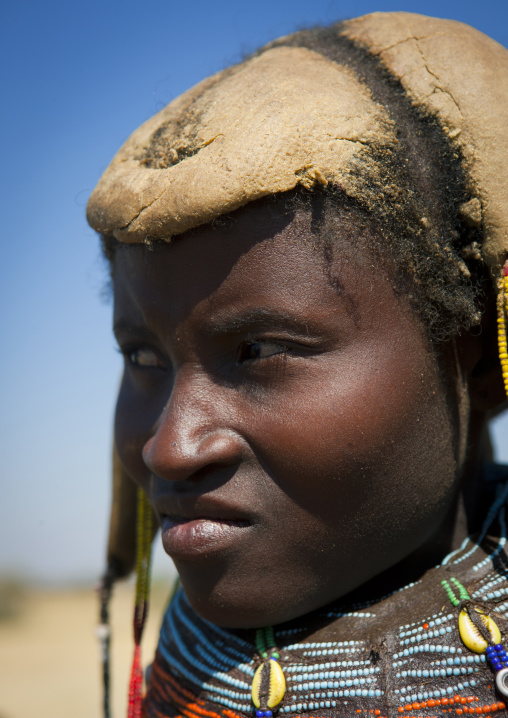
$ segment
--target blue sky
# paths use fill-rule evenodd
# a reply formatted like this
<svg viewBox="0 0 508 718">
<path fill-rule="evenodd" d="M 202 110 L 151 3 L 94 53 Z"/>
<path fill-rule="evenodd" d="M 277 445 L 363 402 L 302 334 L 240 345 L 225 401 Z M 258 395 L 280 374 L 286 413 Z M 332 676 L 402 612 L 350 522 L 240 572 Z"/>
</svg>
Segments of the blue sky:
<svg viewBox="0 0 508 718">
<path fill-rule="evenodd" d="M 106 532 L 112 416 L 121 363 L 110 332 L 110 305 L 100 298 L 107 277 L 94 233 L 86 226 L 84 214 L 87 198 L 113 154 L 135 128 L 185 89 L 269 40 L 307 25 L 330 22 L 376 10 L 405 10 L 461 20 L 469 23 L 508 46 L 508 4 L 506 0 L 478 2 L 427 1 L 423 2 L 360 2 L 283 0 L 180 2 L 169 0 L 84 0 L 39 2 L 18 0 L 1 9 L 2 99 L 1 131 L 3 164 L 1 182 L 1 293 L 0 416 L 2 501 L 0 507 L 0 572 L 25 573 L 42 580 L 57 581 L 88 579 L 101 572 Z M 505 445 L 499 456 L 508 462 L 508 418 L 501 419 L 495 428 L 496 443 Z"/>
</svg>

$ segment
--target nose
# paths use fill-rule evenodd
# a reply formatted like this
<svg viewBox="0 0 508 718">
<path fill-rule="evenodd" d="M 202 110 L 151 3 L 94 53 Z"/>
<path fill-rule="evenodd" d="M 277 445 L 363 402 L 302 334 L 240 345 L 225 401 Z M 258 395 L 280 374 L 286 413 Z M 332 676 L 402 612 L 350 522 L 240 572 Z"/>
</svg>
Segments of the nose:
<svg viewBox="0 0 508 718">
<path fill-rule="evenodd" d="M 146 441 L 142 452 L 144 463 L 152 473 L 164 479 L 179 481 L 198 478 L 217 469 L 234 465 L 241 461 L 243 450 L 243 439 L 233 427 L 231 408 L 227 402 L 228 390 L 194 374 L 191 369 L 186 370 L 182 368 L 175 378 L 170 398 L 163 410 L 155 426 L 153 435 Z"/>
</svg>

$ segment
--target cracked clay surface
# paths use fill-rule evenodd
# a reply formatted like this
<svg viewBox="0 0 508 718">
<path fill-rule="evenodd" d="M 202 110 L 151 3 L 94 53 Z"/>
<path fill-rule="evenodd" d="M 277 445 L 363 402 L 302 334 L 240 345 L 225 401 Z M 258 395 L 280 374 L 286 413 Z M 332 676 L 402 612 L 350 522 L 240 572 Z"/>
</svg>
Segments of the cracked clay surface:
<svg viewBox="0 0 508 718">
<path fill-rule="evenodd" d="M 459 22 L 402 12 L 398 13 L 376 13 L 346 22 L 346 34 L 378 56 L 399 80 L 413 102 L 438 117 L 450 140 L 456 142 L 465 160 L 471 193 L 476 195 L 481 203 L 485 238 L 484 256 L 494 274 L 498 271 L 508 250 L 508 219 L 506 211 L 508 202 L 508 51 L 496 42 L 473 28 Z"/>
<path fill-rule="evenodd" d="M 269 50 L 245 63 L 218 75 L 198 93 L 194 90 L 178 99 L 133 134 L 112 162 L 91 198 L 87 213 L 93 226 L 101 232 L 111 232 L 123 242 L 141 242 L 148 236 L 168 239 L 268 194 L 287 191 L 300 184 L 307 186 L 335 182 L 354 195 L 356 178 L 350 167 L 361 157 L 368 163 L 370 149 L 392 145 L 396 140 L 389 114 L 371 99 L 370 94 L 349 68 L 341 66 L 308 49 L 280 47 Z M 161 148 L 159 128 L 163 128 L 163 139 L 169 151 L 191 139 L 195 149 L 177 163 L 147 163 L 146 159 L 157 139 L 156 154 Z"/>
</svg>

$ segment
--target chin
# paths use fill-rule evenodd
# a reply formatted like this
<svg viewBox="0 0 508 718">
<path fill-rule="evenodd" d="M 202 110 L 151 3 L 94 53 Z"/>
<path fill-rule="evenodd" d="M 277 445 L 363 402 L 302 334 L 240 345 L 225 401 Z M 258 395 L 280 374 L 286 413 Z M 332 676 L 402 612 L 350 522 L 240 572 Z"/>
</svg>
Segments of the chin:
<svg viewBox="0 0 508 718">
<path fill-rule="evenodd" d="M 258 591 L 254 595 L 241 591 L 241 588 L 235 586 L 235 590 L 230 590 L 226 587 L 222 587 L 223 582 L 219 581 L 213 586 L 196 585 L 196 581 L 186 581 L 184 576 L 180 575 L 181 584 L 191 607 L 204 619 L 216 625 L 230 629 L 253 629 L 275 624 L 287 620 L 286 615 L 282 616 L 282 608 L 275 613 L 270 609 L 270 605 L 261 600 Z"/>
<path fill-rule="evenodd" d="M 230 629 L 253 629 L 282 623 L 308 612 L 305 606 L 289 605 L 287 592 L 275 590 L 266 590 L 266 586 L 260 588 L 258 582 L 251 586 L 245 585 L 243 581 L 229 580 L 223 575 L 214 580 L 204 571 L 198 578 L 193 570 L 191 578 L 185 570 L 177 566 L 182 587 L 191 606 L 202 618 L 216 625 Z"/>
<path fill-rule="evenodd" d="M 239 571 L 219 572 L 213 576 L 211 571 L 204 570 L 196 571 L 196 567 L 180 566 L 175 562 L 179 574 L 182 587 L 191 606 L 202 618 L 216 625 L 229 629 L 253 629 L 282 624 L 302 616 L 327 604 L 337 598 L 331 586 L 315 586 L 311 580 L 307 585 L 308 591 L 296 590 L 290 587 L 288 578 L 280 576 L 279 580 L 260 580 L 256 577 L 243 574 L 239 575 Z"/>
</svg>

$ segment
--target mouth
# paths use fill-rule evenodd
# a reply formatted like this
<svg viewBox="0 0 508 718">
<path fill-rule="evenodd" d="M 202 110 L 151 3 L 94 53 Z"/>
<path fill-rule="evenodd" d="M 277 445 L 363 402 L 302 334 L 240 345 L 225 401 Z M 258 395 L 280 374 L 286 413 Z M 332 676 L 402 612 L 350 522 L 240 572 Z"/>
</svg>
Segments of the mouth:
<svg viewBox="0 0 508 718">
<path fill-rule="evenodd" d="M 179 516 L 160 514 L 161 524 L 162 541 L 165 552 L 175 559 L 182 559 L 195 557 L 217 551 L 222 551 L 229 548 L 239 540 L 243 539 L 245 531 L 251 526 L 251 522 L 245 519 L 235 519 L 204 516 L 189 518 Z"/>
<path fill-rule="evenodd" d="M 176 560 L 194 559 L 217 552 L 234 549 L 237 543 L 241 542 L 256 522 L 256 518 L 237 501 L 212 493 L 196 494 L 170 492 L 166 490 L 155 493 L 153 503 L 160 520 L 163 547 L 166 553 Z"/>
</svg>

